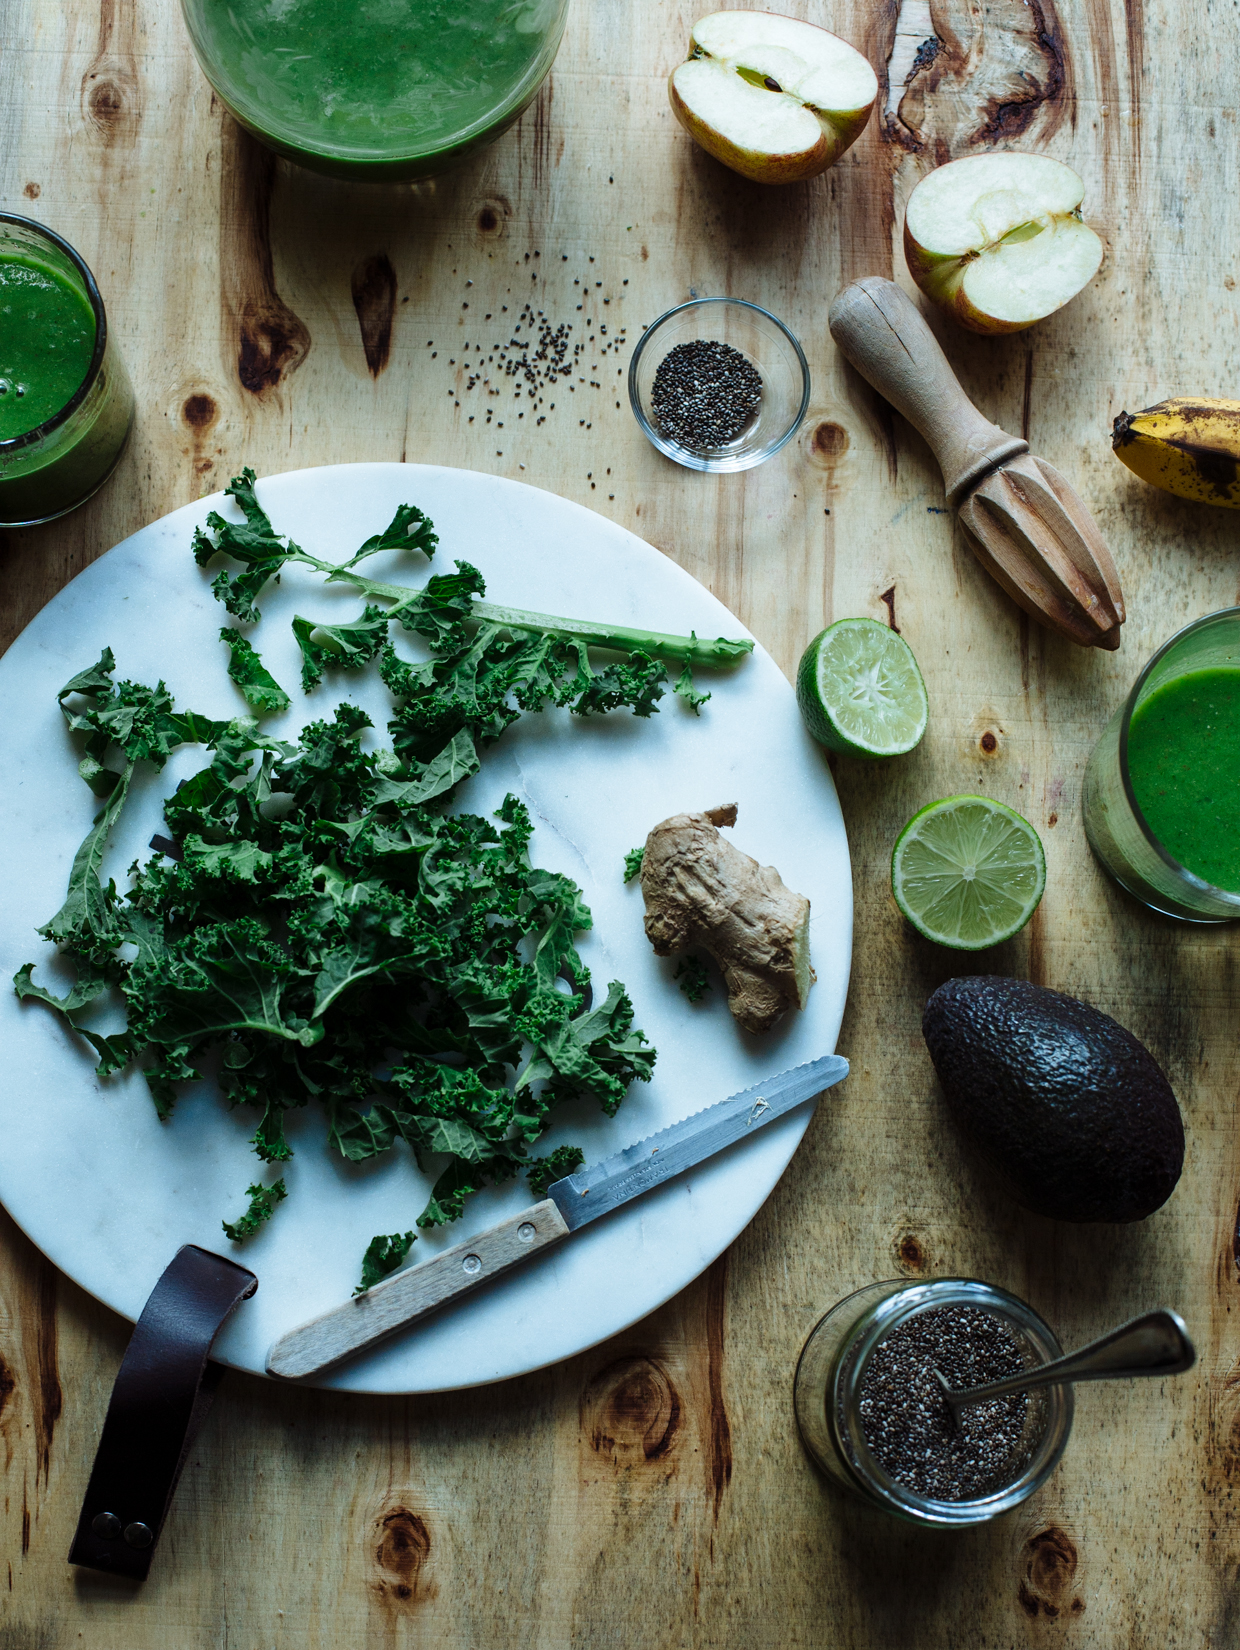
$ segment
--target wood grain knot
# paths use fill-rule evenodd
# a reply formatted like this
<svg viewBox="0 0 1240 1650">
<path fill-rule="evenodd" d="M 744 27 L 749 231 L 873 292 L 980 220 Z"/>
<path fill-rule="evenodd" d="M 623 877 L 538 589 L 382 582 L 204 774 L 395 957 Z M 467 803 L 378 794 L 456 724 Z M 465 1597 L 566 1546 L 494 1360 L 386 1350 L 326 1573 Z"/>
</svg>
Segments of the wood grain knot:
<svg viewBox="0 0 1240 1650">
<path fill-rule="evenodd" d="M 82 108 L 84 119 L 109 143 L 118 136 L 124 127 L 138 118 L 138 88 L 136 76 L 128 62 L 112 58 L 107 65 L 87 74 L 82 83 Z"/>
<path fill-rule="evenodd" d="M 202 432 L 211 428 L 219 418 L 219 408 L 211 396 L 203 392 L 195 392 L 186 399 L 181 410 L 183 420 L 193 430 Z"/>
<path fill-rule="evenodd" d="M 116 123 L 123 116 L 125 102 L 123 89 L 113 81 L 100 81 L 93 86 L 88 96 L 88 107 L 91 117 L 98 126 L 107 127 Z"/>
<path fill-rule="evenodd" d="M 310 348 L 310 334 L 300 319 L 273 292 L 257 295 L 244 301 L 240 311 L 237 367 L 239 382 L 249 393 L 260 397 L 278 388 L 284 376 L 300 365 Z"/>
<path fill-rule="evenodd" d="M 1065 1613 L 1080 1614 L 1085 1608 L 1083 1599 L 1072 1592 L 1078 1565 L 1078 1554 L 1074 1542 L 1062 1528 L 1052 1525 L 1036 1533 L 1025 1542 L 1021 1556 L 1021 1576 L 1018 1588 L 1018 1603 L 1031 1620 L 1041 1615 L 1054 1619 Z"/>
<path fill-rule="evenodd" d="M 0 1355 L 0 1417 L 2 1417 L 11 1398 L 17 1387 L 16 1377 L 7 1362 Z"/>
<path fill-rule="evenodd" d="M 388 365 L 397 295 L 397 277 L 387 253 L 377 253 L 363 260 L 354 270 L 351 280 L 352 300 L 358 320 L 366 363 L 372 377 L 377 378 Z"/>
<path fill-rule="evenodd" d="M 829 460 L 836 460 L 848 450 L 850 443 L 846 430 L 837 423 L 823 420 L 813 429 L 812 444 L 816 453 Z"/>
<path fill-rule="evenodd" d="M 1025 66 L 1020 73 L 1021 86 L 990 97 L 982 107 L 982 122 L 967 140 L 972 145 L 1015 141 L 1027 132 L 1044 107 L 1056 125 L 1066 106 L 1071 103 L 1070 74 L 1062 28 L 1052 0 L 1029 0 L 1028 47 L 1043 59 L 1043 78 Z"/>
<path fill-rule="evenodd" d="M 993 730 L 986 729 L 981 735 L 978 743 L 981 754 L 986 757 L 994 756 L 999 750 L 999 739 Z"/>
<path fill-rule="evenodd" d="M 582 1430 L 597 1453 L 610 1456 L 619 1466 L 661 1459 L 672 1450 L 681 1424 L 682 1402 L 665 1367 L 654 1357 L 639 1353 L 621 1357 L 597 1373 L 586 1387 L 581 1404 Z"/>
<path fill-rule="evenodd" d="M 429 1527 L 423 1518 L 403 1505 L 397 1505 L 382 1514 L 376 1522 L 376 1533 L 380 1536 L 374 1557 L 381 1577 L 377 1584 L 380 1595 L 400 1604 L 412 1604 L 433 1596 L 434 1591 L 425 1572 L 432 1545 Z"/>
<path fill-rule="evenodd" d="M 39 198 L 41 194 L 41 184 L 31 181 L 26 183 L 23 189 L 23 195 L 25 198 L 33 201 Z"/>
<path fill-rule="evenodd" d="M 929 1264 L 927 1251 L 923 1241 L 913 1231 L 908 1231 L 898 1237 L 894 1247 L 896 1261 L 903 1271 L 920 1274 L 926 1271 Z"/>
<path fill-rule="evenodd" d="M 483 202 L 477 211 L 476 222 L 478 231 L 483 237 L 492 238 L 503 234 L 508 220 L 512 214 L 511 202 L 504 195 L 496 194 Z"/>
</svg>

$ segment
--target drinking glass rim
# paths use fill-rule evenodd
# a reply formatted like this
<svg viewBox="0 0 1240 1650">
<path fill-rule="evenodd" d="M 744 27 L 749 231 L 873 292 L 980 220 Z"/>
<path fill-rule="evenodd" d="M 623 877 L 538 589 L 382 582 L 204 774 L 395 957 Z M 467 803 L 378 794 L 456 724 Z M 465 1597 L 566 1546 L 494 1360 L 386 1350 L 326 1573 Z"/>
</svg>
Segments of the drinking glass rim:
<svg viewBox="0 0 1240 1650">
<path fill-rule="evenodd" d="M 1128 740 L 1131 721 L 1142 688 L 1154 669 L 1169 651 L 1197 631 L 1225 619 L 1240 621 L 1240 606 L 1232 606 L 1201 616 L 1182 627 L 1157 649 L 1139 673 L 1122 707 L 1118 739 L 1119 773 L 1125 797 L 1137 825 L 1149 845 L 1168 867 L 1192 889 L 1220 899 L 1234 906 L 1240 918 L 1240 892 L 1221 888 L 1194 873 L 1171 855 L 1152 830 L 1136 798 L 1131 781 L 1128 759 Z"/>
<path fill-rule="evenodd" d="M 105 306 L 93 274 L 81 255 L 68 241 L 46 226 L 26 216 L 0 211 L 0 224 L 12 224 L 31 231 L 53 244 L 68 257 L 82 276 L 95 319 L 95 346 L 84 378 L 73 395 L 56 413 L 32 430 L 13 437 L 0 439 L 0 458 L 44 439 L 66 423 L 82 404 L 97 380 L 103 361 L 107 340 L 107 323 Z"/>
<path fill-rule="evenodd" d="M 1058 1465 L 1071 1434 L 1075 1402 L 1069 1382 L 1045 1388 L 1048 1411 L 1045 1439 L 1052 1438 L 1051 1448 L 1033 1472 L 1027 1468 L 1012 1483 L 985 1496 L 955 1503 L 923 1496 L 892 1478 L 873 1457 L 858 1421 L 847 1448 L 840 1434 L 839 1411 L 847 1399 L 858 1400 L 862 1379 L 876 1345 L 903 1322 L 918 1313 L 941 1306 L 965 1306 L 1011 1319 L 1036 1338 L 1044 1338 L 1049 1351 L 1046 1363 L 1063 1354 L 1055 1333 L 1030 1305 L 1001 1287 L 974 1278 L 946 1277 L 908 1285 L 869 1308 L 864 1315 L 871 1320 L 858 1341 L 854 1329 L 838 1355 L 826 1395 L 828 1427 L 846 1470 L 851 1470 L 869 1491 L 894 1511 L 921 1524 L 963 1527 L 986 1521 L 1017 1506 L 1042 1485 Z M 845 1373 L 844 1354 L 851 1342 L 854 1349 Z"/>
</svg>

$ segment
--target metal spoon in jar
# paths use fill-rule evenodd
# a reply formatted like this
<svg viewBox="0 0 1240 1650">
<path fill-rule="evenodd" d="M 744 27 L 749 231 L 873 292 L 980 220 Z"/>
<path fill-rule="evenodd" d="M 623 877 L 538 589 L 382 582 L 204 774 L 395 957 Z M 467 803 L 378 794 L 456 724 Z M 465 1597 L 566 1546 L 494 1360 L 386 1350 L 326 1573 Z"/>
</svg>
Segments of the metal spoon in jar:
<svg viewBox="0 0 1240 1650">
<path fill-rule="evenodd" d="M 1044 1386 L 1103 1379 L 1174 1375 L 1190 1369 L 1197 1358 L 1184 1321 L 1173 1310 L 1157 1309 L 1134 1319 L 1071 1354 L 986 1385 L 955 1391 L 939 1369 L 933 1369 L 958 1430 L 960 1426 L 959 1409 L 986 1401 Z"/>
</svg>

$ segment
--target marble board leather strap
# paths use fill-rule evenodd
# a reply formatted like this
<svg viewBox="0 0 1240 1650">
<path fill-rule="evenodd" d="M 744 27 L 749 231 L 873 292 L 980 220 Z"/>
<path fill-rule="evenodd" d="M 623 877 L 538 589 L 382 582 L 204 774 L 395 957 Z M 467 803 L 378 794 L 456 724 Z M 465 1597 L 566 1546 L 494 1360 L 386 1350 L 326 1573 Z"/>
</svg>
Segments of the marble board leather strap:
<svg viewBox="0 0 1240 1650">
<path fill-rule="evenodd" d="M 224 1367 L 207 1361 L 210 1347 L 227 1316 L 258 1287 L 254 1274 L 230 1261 L 193 1245 L 184 1245 L 160 1277 L 137 1322 L 116 1379 L 69 1558 L 71 1563 L 141 1581 L 145 1578 L 185 1460 L 211 1404 Z"/>
</svg>

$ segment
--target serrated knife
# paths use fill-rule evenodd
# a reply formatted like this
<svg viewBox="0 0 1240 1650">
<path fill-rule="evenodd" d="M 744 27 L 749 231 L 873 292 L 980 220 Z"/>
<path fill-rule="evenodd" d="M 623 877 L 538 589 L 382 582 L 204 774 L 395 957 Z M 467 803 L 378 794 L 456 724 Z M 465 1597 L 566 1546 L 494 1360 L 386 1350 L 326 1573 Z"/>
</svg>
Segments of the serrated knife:
<svg viewBox="0 0 1240 1650">
<path fill-rule="evenodd" d="M 273 1344 L 266 1361 L 269 1374 L 301 1379 L 318 1373 L 366 1349 L 480 1287 L 593 1222 L 739 1142 L 842 1080 L 850 1070 L 846 1058 L 830 1055 L 773 1076 L 633 1144 L 617 1154 L 552 1184 L 542 1201 L 430 1259 L 402 1271 L 342 1305 L 286 1333 Z"/>
</svg>

